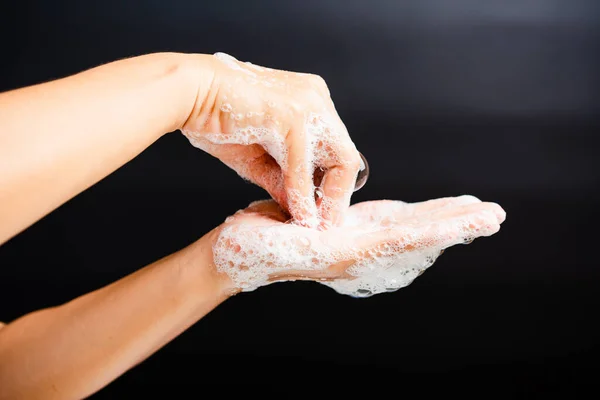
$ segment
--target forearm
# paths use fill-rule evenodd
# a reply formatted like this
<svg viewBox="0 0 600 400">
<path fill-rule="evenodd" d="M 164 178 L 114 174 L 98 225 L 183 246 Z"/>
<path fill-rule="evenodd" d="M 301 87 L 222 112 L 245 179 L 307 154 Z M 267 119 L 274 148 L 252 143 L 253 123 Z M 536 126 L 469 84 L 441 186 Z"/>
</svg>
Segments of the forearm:
<svg viewBox="0 0 600 400">
<path fill-rule="evenodd" d="M 184 249 L 106 287 L 83 296 L 61 306 L 32 313 L 8 324 L 0 330 L 0 399 L 78 399 L 92 394 L 147 357 L 205 315 L 232 294 L 229 281 L 217 274 L 211 264 L 212 260 L 211 247 L 205 243 L 211 239 L 209 234 L 199 242 Z"/>
<path fill-rule="evenodd" d="M 133 158 L 162 135 L 180 128 L 188 117 L 198 97 L 208 90 L 213 74 L 209 57 L 200 55 L 192 56 L 173 53 L 161 53 L 148 55 L 114 62 L 59 80 L 0 94 L 0 244 L 75 195 L 89 187 Z"/>
</svg>

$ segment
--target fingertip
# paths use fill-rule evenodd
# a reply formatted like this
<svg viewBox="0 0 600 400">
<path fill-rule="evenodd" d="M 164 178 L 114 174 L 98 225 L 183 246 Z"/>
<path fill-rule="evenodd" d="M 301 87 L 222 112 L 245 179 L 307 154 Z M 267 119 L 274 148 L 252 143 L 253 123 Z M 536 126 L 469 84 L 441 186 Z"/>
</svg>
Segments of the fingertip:
<svg viewBox="0 0 600 400">
<path fill-rule="evenodd" d="M 498 205 L 497 211 L 496 214 L 498 219 L 498 223 L 501 224 L 506 220 L 506 212 L 502 207 Z"/>
<path fill-rule="evenodd" d="M 482 210 L 479 214 L 482 218 L 477 221 L 481 226 L 477 232 L 477 236 L 481 236 L 486 237 L 491 236 L 498 232 L 500 228 L 500 224 L 498 221 L 498 217 L 494 209 L 488 209 Z"/>
<path fill-rule="evenodd" d="M 323 225 L 327 228 L 335 226 L 340 226 L 343 224 L 346 213 L 349 207 L 350 200 L 349 197 L 344 196 L 337 198 L 328 197 L 324 196 L 319 203 L 319 211 Z"/>
<path fill-rule="evenodd" d="M 349 206 L 355 183 L 355 175 L 349 170 L 344 169 L 340 167 L 335 167 L 328 170 L 325 175 L 320 189 L 322 196 L 319 202 L 319 212 L 322 219 L 328 221 L 334 226 L 338 226 L 342 224 L 346 213 Z"/>
<path fill-rule="evenodd" d="M 496 203 L 488 203 L 491 212 L 493 212 L 496 217 L 498 224 L 500 224 L 504 222 L 506 218 L 506 213 L 504 209 L 498 204 Z"/>
<path fill-rule="evenodd" d="M 303 195 L 298 189 L 292 188 L 288 188 L 286 191 L 288 211 L 296 223 L 299 225 L 312 228 L 316 228 L 319 224 L 318 212 L 314 197 Z"/>
</svg>

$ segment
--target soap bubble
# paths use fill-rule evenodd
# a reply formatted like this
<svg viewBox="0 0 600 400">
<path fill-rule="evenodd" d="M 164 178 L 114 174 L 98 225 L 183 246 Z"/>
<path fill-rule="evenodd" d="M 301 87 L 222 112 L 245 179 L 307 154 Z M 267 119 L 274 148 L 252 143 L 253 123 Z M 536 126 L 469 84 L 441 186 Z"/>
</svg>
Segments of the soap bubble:
<svg viewBox="0 0 600 400">
<path fill-rule="evenodd" d="M 366 183 L 368 179 L 370 171 L 369 166 L 366 159 L 363 154 L 359 152 L 362 162 L 361 169 L 358 173 L 356 181 L 354 190 L 355 192 L 361 189 Z"/>
</svg>

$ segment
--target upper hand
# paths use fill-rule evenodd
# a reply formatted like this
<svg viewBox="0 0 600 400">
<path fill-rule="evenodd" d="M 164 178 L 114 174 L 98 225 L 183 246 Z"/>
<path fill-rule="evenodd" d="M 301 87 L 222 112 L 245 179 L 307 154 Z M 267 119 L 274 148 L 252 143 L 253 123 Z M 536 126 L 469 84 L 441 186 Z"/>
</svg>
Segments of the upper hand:
<svg viewBox="0 0 600 400">
<path fill-rule="evenodd" d="M 208 95 L 181 129 L 191 143 L 218 158 L 240 175 L 265 189 L 299 224 L 310 227 L 338 225 L 348 207 L 362 161 L 356 148 L 336 111 L 326 84 L 323 79 L 315 75 L 276 70 L 242 62 L 218 52 L 215 56 L 215 73 Z"/>
</svg>

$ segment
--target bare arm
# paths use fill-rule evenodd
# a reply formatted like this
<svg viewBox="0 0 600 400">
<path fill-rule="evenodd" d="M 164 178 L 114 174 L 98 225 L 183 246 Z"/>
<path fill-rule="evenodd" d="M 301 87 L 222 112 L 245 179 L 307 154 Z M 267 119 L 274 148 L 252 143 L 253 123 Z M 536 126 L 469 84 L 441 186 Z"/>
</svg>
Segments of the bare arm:
<svg viewBox="0 0 600 400">
<path fill-rule="evenodd" d="M 0 172 L 0 226 L 0 245 L 63 203 L 100 180 L 136 156 L 162 135 L 180 128 L 186 121 L 198 97 L 203 97 L 211 84 L 213 71 L 210 67 L 213 57 L 200 55 L 191 56 L 173 53 L 159 53 L 132 58 L 111 63 L 62 79 L 0 94 Z M 206 68 L 198 69 L 198 61 L 205 62 Z"/>
<path fill-rule="evenodd" d="M 197 242 L 106 287 L 83 296 L 63 305 L 31 313 L 8 324 L 0 330 L 0 399 L 77 399 L 89 396 L 150 355 L 202 317 L 233 293 L 229 287 L 230 281 L 217 274 L 211 264 L 212 258 L 210 243 L 214 234 L 210 233 Z"/>
<path fill-rule="evenodd" d="M 505 212 L 496 204 L 482 202 L 471 195 L 410 204 L 402 202 L 384 201 L 360 203 L 350 208 L 351 222 L 344 227 L 321 231 L 287 223 L 287 214 L 273 201 L 255 202 L 188 247 L 104 288 L 81 297 L 64 305 L 32 313 L 9 324 L 0 330 L 0 399 L 78 399 L 90 395 L 157 350 L 238 290 L 251 290 L 281 280 L 312 279 L 329 286 L 341 293 L 357 295 L 360 287 L 368 287 L 372 294 L 388 292 L 389 288 L 400 288 L 411 282 L 430 265 L 428 258 L 444 249 L 478 237 L 494 235 L 505 218 Z M 394 283 L 377 279 L 384 270 L 395 274 Z M 345 270 L 358 262 L 362 267 L 350 274 Z M 387 261 L 383 264 L 377 253 L 385 255 Z M 273 249 L 282 250 L 274 257 Z"/>
</svg>

